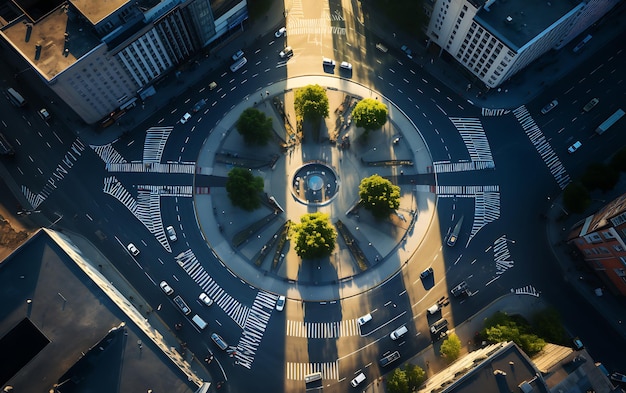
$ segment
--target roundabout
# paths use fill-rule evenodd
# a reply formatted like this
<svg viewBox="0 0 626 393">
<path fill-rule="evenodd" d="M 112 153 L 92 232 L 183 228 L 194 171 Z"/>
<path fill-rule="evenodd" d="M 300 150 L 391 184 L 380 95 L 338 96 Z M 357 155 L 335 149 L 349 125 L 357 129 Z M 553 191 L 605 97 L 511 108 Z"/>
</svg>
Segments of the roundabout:
<svg viewBox="0 0 626 393">
<path fill-rule="evenodd" d="M 350 111 L 357 102 L 372 95 L 372 91 L 357 83 L 330 77 L 298 77 L 268 86 L 265 101 L 250 103 L 247 99 L 233 108 L 216 126 L 205 141 L 197 161 L 210 175 L 225 177 L 234 166 L 246 168 L 264 180 L 264 195 L 261 208 L 248 212 L 231 205 L 225 187 L 211 187 L 208 194 L 195 193 L 194 198 L 199 225 L 210 247 L 232 273 L 253 286 L 273 292 L 284 293 L 292 299 L 313 300 L 330 300 L 353 296 L 379 285 L 400 270 L 417 250 L 435 215 L 436 197 L 431 188 L 435 183 L 435 176 L 427 171 L 433 161 L 424 140 L 414 124 L 393 103 L 378 95 L 389 108 L 389 120 L 382 129 L 365 133 L 351 122 Z M 317 260 L 303 260 L 295 253 L 293 241 L 288 240 L 289 228 L 306 213 L 320 212 L 328 215 L 338 234 L 335 248 L 330 257 Z M 310 84 L 318 84 L 325 87 L 329 101 L 329 118 L 323 119 L 319 132 L 305 127 L 301 135 L 296 134 L 291 120 L 297 118 L 293 109 L 294 90 Z M 386 219 L 378 220 L 359 205 L 359 185 L 362 179 L 377 174 L 400 187 L 400 207 Z M 274 140 L 264 146 L 247 146 L 233 125 L 240 114 L 252 105 L 273 120 Z"/>
</svg>

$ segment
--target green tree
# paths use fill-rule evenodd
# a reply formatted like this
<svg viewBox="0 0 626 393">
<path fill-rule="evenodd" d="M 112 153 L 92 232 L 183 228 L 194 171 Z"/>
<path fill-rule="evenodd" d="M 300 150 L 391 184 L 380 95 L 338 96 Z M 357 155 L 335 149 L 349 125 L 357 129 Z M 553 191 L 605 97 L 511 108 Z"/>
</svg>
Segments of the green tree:
<svg viewBox="0 0 626 393">
<path fill-rule="evenodd" d="M 400 201 L 400 187 L 394 185 L 388 180 L 376 174 L 362 180 L 359 186 L 359 195 L 363 206 L 373 214 L 378 219 L 386 217 L 392 212 L 399 207 Z"/>
<path fill-rule="evenodd" d="M 560 344 L 564 344 L 566 340 L 566 333 L 561 321 L 560 316 L 557 310 L 553 308 L 546 308 L 535 313 L 532 318 L 532 322 L 534 330 L 537 334 L 539 336 L 552 343 Z"/>
<path fill-rule="evenodd" d="M 410 392 L 407 377 L 405 371 L 399 368 L 396 368 L 388 375 L 386 385 L 388 393 L 406 393 Z"/>
<path fill-rule="evenodd" d="M 416 391 L 419 387 L 424 381 L 426 377 L 425 371 L 421 368 L 411 363 L 406 363 L 405 368 L 405 374 L 407 379 L 409 391 Z"/>
<path fill-rule="evenodd" d="M 450 362 L 454 361 L 459 357 L 461 348 L 461 342 L 456 334 L 452 333 L 444 340 L 441 346 L 440 351 L 443 357 L 444 357 Z"/>
<path fill-rule="evenodd" d="M 327 257 L 333 252 L 336 242 L 337 232 L 331 223 L 327 214 L 318 212 L 306 214 L 300 218 L 300 223 L 293 225 L 292 236 L 295 240 L 295 248 L 297 255 L 304 259 L 314 259 Z"/>
<path fill-rule="evenodd" d="M 591 199 L 589 193 L 585 187 L 581 184 L 577 182 L 572 182 L 566 186 L 563 196 L 563 204 L 565 208 L 569 211 L 577 213 L 581 213 L 588 207 L 591 202 Z"/>
<path fill-rule="evenodd" d="M 357 127 L 362 127 L 367 131 L 381 128 L 386 123 L 388 114 L 388 109 L 386 105 L 374 99 L 368 98 L 360 101 L 353 110 L 351 115 Z"/>
<path fill-rule="evenodd" d="M 541 351 L 546 345 L 545 341 L 534 334 L 522 334 L 519 338 L 519 342 L 516 342 L 522 349 L 525 353 L 531 356 Z"/>
<path fill-rule="evenodd" d="M 226 184 L 226 189 L 232 204 L 248 211 L 254 210 L 260 206 L 260 197 L 259 193 L 263 190 L 264 182 L 262 178 L 253 176 L 250 170 L 243 168 L 233 168 L 228 174 L 228 178 Z"/>
<path fill-rule="evenodd" d="M 626 148 L 622 148 L 612 157 L 610 165 L 617 170 L 622 172 L 626 172 Z"/>
<path fill-rule="evenodd" d="M 329 114 L 329 102 L 325 89 L 316 84 L 317 85 L 308 85 L 302 88 L 296 90 L 295 94 L 294 105 L 297 114 L 306 120 L 313 121 L 317 123 L 323 118 L 327 118 Z"/>
<path fill-rule="evenodd" d="M 589 190 L 593 190 L 597 188 L 605 192 L 612 189 L 616 185 L 619 180 L 619 171 L 613 167 L 600 163 L 591 163 L 581 177 L 581 183 Z"/>
<path fill-rule="evenodd" d="M 245 143 L 248 144 L 265 145 L 272 138 L 272 119 L 268 117 L 262 112 L 255 108 L 247 108 L 241 114 L 236 124 L 237 129 L 244 139 Z"/>
</svg>

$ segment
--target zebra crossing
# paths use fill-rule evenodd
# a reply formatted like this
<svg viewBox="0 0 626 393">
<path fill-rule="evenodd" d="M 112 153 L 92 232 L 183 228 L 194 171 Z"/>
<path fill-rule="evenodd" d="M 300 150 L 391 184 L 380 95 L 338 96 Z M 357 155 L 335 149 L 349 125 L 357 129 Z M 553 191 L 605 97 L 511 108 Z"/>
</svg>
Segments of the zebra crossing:
<svg viewBox="0 0 626 393">
<path fill-rule="evenodd" d="M 210 298 L 214 300 L 214 304 L 219 307 L 238 325 L 243 328 L 245 325 L 250 309 L 242 304 L 231 296 L 221 287 L 217 284 L 200 263 L 192 250 L 187 250 L 175 256 L 175 260 L 183 269 L 200 287 Z"/>
<path fill-rule="evenodd" d="M 196 170 L 196 165 L 192 162 L 169 162 L 165 163 L 143 162 L 123 162 L 121 163 L 106 163 L 106 169 L 110 172 L 124 172 L 147 173 L 165 173 L 188 174 L 194 174 Z"/>
<path fill-rule="evenodd" d="M 107 164 L 112 163 L 112 164 L 121 163 L 126 163 L 126 161 L 118 151 L 113 148 L 111 144 L 108 144 L 100 146 L 90 145 L 90 147 L 101 159 L 101 160 Z"/>
<path fill-rule="evenodd" d="M 527 286 L 521 288 L 513 289 L 510 291 L 512 292 L 519 295 L 528 295 L 532 296 L 539 297 L 541 293 L 535 288 L 531 285 L 527 285 Z"/>
<path fill-rule="evenodd" d="M 479 170 L 488 169 L 495 169 L 495 165 L 493 161 L 471 161 L 467 162 L 460 162 L 456 163 L 444 162 L 434 162 L 432 166 L 435 173 L 443 173 L 458 172 Z"/>
<path fill-rule="evenodd" d="M 164 186 L 156 185 L 142 185 L 137 187 L 139 191 L 147 191 L 153 194 L 160 196 L 183 197 L 193 197 L 193 186 L 175 185 Z"/>
<path fill-rule="evenodd" d="M 237 350 L 235 354 L 238 364 L 249 369 L 251 368 L 255 354 L 259 346 L 271 314 L 275 307 L 278 296 L 264 291 L 259 291 L 254 301 L 244 325 L 242 335 L 237 346 Z"/>
<path fill-rule="evenodd" d="M 168 126 L 166 127 L 152 127 L 147 130 L 144 143 L 143 158 L 144 163 L 160 163 L 161 161 L 163 151 L 170 134 L 174 126 Z"/>
<path fill-rule="evenodd" d="M 338 365 L 336 361 L 334 362 L 301 363 L 291 362 L 286 362 L 286 379 L 291 380 L 303 380 L 306 375 L 318 372 L 322 373 L 322 379 L 331 380 L 339 380 Z"/>
<path fill-rule="evenodd" d="M 435 193 L 439 195 L 444 194 L 448 194 L 456 196 L 461 196 L 466 195 L 473 196 L 476 194 L 488 192 L 499 192 L 499 185 L 494 185 L 482 186 L 437 186 L 435 189 Z"/>
<path fill-rule="evenodd" d="M 508 241 L 505 236 L 501 236 L 501 237 L 495 240 L 493 248 L 494 260 L 496 265 L 497 275 L 503 274 L 507 270 L 514 266 L 514 261 L 509 260 L 511 256 L 508 247 Z"/>
<path fill-rule="evenodd" d="M 561 189 L 564 189 L 571 181 L 570 177 L 565 168 L 538 126 L 524 105 L 513 111 L 518 121 L 541 157 Z"/>
<path fill-rule="evenodd" d="M 482 108 L 482 115 L 485 116 L 502 116 L 507 114 L 511 111 L 507 109 L 496 109 L 486 108 Z"/>
<path fill-rule="evenodd" d="M 346 27 L 326 25 L 323 19 L 303 19 L 289 24 L 288 35 L 339 35 L 346 36 L 347 32 Z"/>
<path fill-rule="evenodd" d="M 467 244 L 471 241 L 476 234 L 486 225 L 499 219 L 500 215 L 500 192 L 481 192 L 475 194 L 475 213 L 471 231 Z"/>
<path fill-rule="evenodd" d="M 308 338 L 317 338 L 332 339 L 344 336 L 360 336 L 360 330 L 356 319 L 347 320 L 332 322 L 305 322 L 301 321 L 287 320 L 286 334 L 287 336 Z"/>
<path fill-rule="evenodd" d="M 490 147 L 481 122 L 476 118 L 459 118 L 451 117 L 450 119 L 459 132 L 467 148 L 472 161 L 493 161 Z"/>
</svg>

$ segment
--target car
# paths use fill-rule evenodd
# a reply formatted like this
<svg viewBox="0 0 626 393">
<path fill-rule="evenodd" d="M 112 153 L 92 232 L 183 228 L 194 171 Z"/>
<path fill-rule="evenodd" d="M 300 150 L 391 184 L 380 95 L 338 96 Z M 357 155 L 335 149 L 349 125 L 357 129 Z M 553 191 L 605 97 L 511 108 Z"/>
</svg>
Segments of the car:
<svg viewBox="0 0 626 393">
<path fill-rule="evenodd" d="M 293 56 L 293 51 L 292 47 L 288 46 L 287 45 L 279 54 L 279 56 L 284 59 L 285 58 L 289 58 Z"/>
<path fill-rule="evenodd" d="M 205 293 L 204 292 L 199 295 L 199 300 L 204 304 L 207 306 L 211 306 L 213 304 L 213 300 Z"/>
<path fill-rule="evenodd" d="M 331 67 L 335 67 L 335 62 L 333 59 L 327 58 L 324 57 L 322 61 L 323 66 L 326 67 L 326 66 Z"/>
<path fill-rule="evenodd" d="M 456 297 L 467 296 L 471 295 L 470 294 L 467 283 L 463 281 L 451 289 L 451 294 Z"/>
<path fill-rule="evenodd" d="M 592 110 L 599 102 L 599 100 L 598 98 L 594 98 L 586 104 L 583 108 L 584 113 L 585 112 L 588 112 Z"/>
<path fill-rule="evenodd" d="M 49 121 L 51 119 L 51 115 L 50 114 L 47 110 L 46 108 L 43 108 L 38 111 L 39 116 L 45 121 Z"/>
<path fill-rule="evenodd" d="M 393 362 L 397 360 L 401 357 L 398 351 L 395 351 L 383 357 L 379 360 L 379 364 L 381 367 L 385 367 L 389 365 Z"/>
<path fill-rule="evenodd" d="M 358 318 L 357 321 L 358 325 L 361 326 L 362 326 L 373 319 L 370 313 Z"/>
<path fill-rule="evenodd" d="M 448 325 L 448 321 L 445 319 L 440 319 L 430 326 L 430 331 L 433 335 L 437 335 L 441 333 L 444 329 L 446 329 Z"/>
<path fill-rule="evenodd" d="M 448 238 L 446 242 L 446 243 L 449 247 L 453 247 L 455 245 L 458 238 L 454 233 L 451 233 Z"/>
<path fill-rule="evenodd" d="M 433 305 L 427 309 L 428 313 L 428 314 L 432 315 L 436 313 L 440 310 L 440 308 L 439 304 L 435 304 Z"/>
<path fill-rule="evenodd" d="M 189 315 L 191 312 L 191 310 L 184 300 L 182 298 L 180 295 L 178 295 L 173 299 L 175 303 L 179 308 L 185 315 Z"/>
<path fill-rule="evenodd" d="M 393 340 L 397 340 L 403 336 L 408 332 L 408 328 L 405 326 L 401 326 L 401 327 L 392 332 L 389 337 Z"/>
<path fill-rule="evenodd" d="M 345 70 L 351 71 L 352 69 L 352 64 L 348 62 L 344 61 L 340 64 L 340 68 L 344 69 Z"/>
<path fill-rule="evenodd" d="M 278 38 L 279 38 L 286 35 L 286 27 L 281 27 L 280 29 L 275 32 L 275 37 Z"/>
<path fill-rule="evenodd" d="M 409 59 L 411 59 L 413 58 L 411 49 L 410 49 L 405 45 L 404 44 L 401 48 L 402 52 L 404 52 Z"/>
<path fill-rule="evenodd" d="M 195 113 L 199 112 L 207 103 L 207 101 L 206 99 L 202 99 L 197 102 L 196 103 L 192 109 L 192 112 Z"/>
<path fill-rule="evenodd" d="M 613 372 L 610 376 L 611 380 L 622 383 L 626 383 L 626 375 L 623 374 L 618 372 Z"/>
<path fill-rule="evenodd" d="M 434 268 L 430 267 L 426 269 L 420 274 L 420 277 L 422 280 L 428 277 L 432 274 L 433 274 L 433 269 Z"/>
<path fill-rule="evenodd" d="M 572 342 L 573 342 L 574 347 L 576 350 L 580 350 L 584 348 L 584 346 L 581 340 L 577 337 L 575 337 Z"/>
<path fill-rule="evenodd" d="M 213 83 L 212 81 L 209 85 L 209 90 L 215 90 L 213 89 L 217 88 L 217 83 L 213 81 Z"/>
<path fill-rule="evenodd" d="M 356 376 L 356 377 L 352 379 L 350 383 L 352 387 L 356 387 L 366 379 L 366 377 L 364 373 L 361 373 Z"/>
<path fill-rule="evenodd" d="M 177 241 L 177 236 L 174 228 L 171 225 L 166 228 L 166 229 L 167 234 L 170 241 Z"/>
<path fill-rule="evenodd" d="M 220 335 L 216 333 L 212 333 L 211 336 L 212 341 L 222 350 L 226 350 L 228 347 L 228 345 Z"/>
<path fill-rule="evenodd" d="M 579 141 L 576 141 L 575 143 L 568 147 L 567 151 L 571 154 L 577 151 L 582 145 L 583 144 Z"/>
<path fill-rule="evenodd" d="M 171 295 L 174 291 L 168 284 L 166 281 L 161 281 L 160 286 L 160 287 L 166 295 Z"/>
<path fill-rule="evenodd" d="M 558 101 L 555 99 L 541 109 L 541 113 L 545 115 L 546 114 L 556 107 L 558 105 Z"/>
<path fill-rule="evenodd" d="M 137 248 L 133 243 L 129 243 L 127 246 L 127 250 L 131 253 L 131 255 L 135 256 L 139 255 L 140 251 Z"/>
<path fill-rule="evenodd" d="M 281 295 L 282 296 L 279 296 L 275 307 L 277 311 L 283 311 L 285 304 L 285 296 Z"/>
<path fill-rule="evenodd" d="M 190 113 L 185 113 L 181 119 L 180 118 L 180 123 L 183 124 L 184 124 L 190 120 L 192 116 L 191 115 Z"/>
<path fill-rule="evenodd" d="M 231 56 L 232 60 L 235 61 L 239 60 L 240 59 L 244 56 L 244 52 L 242 50 L 238 50 L 236 53 Z"/>
</svg>

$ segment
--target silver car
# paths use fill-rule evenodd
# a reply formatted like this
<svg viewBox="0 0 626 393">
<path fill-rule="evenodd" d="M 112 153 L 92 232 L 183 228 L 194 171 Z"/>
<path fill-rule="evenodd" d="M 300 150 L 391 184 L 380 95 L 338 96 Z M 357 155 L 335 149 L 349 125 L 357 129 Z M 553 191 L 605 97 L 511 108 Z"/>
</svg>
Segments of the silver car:
<svg viewBox="0 0 626 393">
<path fill-rule="evenodd" d="M 177 241 L 177 236 L 173 226 L 168 226 L 166 229 L 167 234 L 170 241 Z"/>
</svg>

